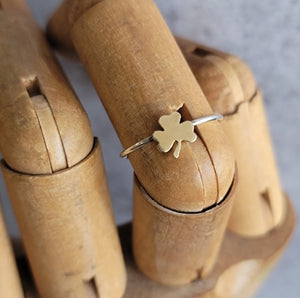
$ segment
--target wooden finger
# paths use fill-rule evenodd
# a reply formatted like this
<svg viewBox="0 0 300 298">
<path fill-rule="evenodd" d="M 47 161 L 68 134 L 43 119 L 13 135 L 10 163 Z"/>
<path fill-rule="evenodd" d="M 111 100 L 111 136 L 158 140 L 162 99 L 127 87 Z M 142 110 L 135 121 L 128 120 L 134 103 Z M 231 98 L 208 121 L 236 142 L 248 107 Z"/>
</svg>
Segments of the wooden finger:
<svg viewBox="0 0 300 298">
<path fill-rule="evenodd" d="M 0 208 L 0 297 L 11 298 L 20 298 L 24 297 L 21 283 L 18 270 L 17 269 L 16 263 L 10 240 L 7 233 L 2 213 Z"/>
<path fill-rule="evenodd" d="M 7 9 L 0 11 L 0 66 L 2 70 L 0 76 L 0 127 L 1 131 L 0 148 L 4 158 L 3 169 L 7 185 L 33 274 L 39 291 L 43 297 L 121 297 L 125 287 L 126 279 L 122 255 L 112 212 L 100 147 L 94 140 L 88 117 L 69 84 L 40 30 L 33 20 L 19 10 Z"/>
<path fill-rule="evenodd" d="M 113 123 L 122 143 L 125 148 L 150 135 L 159 128 L 158 121 L 160 116 L 169 114 L 173 111 L 180 110 L 183 120 L 198 118 L 212 112 L 201 90 L 197 85 L 154 3 L 150 1 L 143 1 L 137 6 L 132 2 L 114 1 L 116 2 L 103 1 L 86 10 L 73 22 L 71 33 L 74 45 L 90 76 Z M 199 211 L 214 204 L 224 197 L 232 181 L 234 169 L 234 160 L 226 139 L 218 123 L 214 122 L 196 128 L 199 139 L 193 144 L 184 143 L 179 158 L 175 163 L 172 154 L 165 155 L 158 152 L 155 143 L 133 153 L 129 157 L 137 176 L 149 194 L 162 204 L 179 211 Z M 50 22 L 48 31 L 55 33 L 51 29 L 66 11 L 64 4 Z M 131 17 L 127 17 L 129 10 Z M 164 174 L 168 168 L 168 175 Z"/>
<path fill-rule="evenodd" d="M 233 231 L 242 235 L 255 236 L 265 234 L 281 223 L 286 213 L 285 201 L 282 192 L 275 160 L 265 115 L 262 98 L 251 72 L 244 62 L 234 56 L 211 49 L 193 42 L 178 38 L 176 38 L 195 76 L 203 90 L 214 111 L 223 114 L 224 118 L 222 125 L 231 142 L 236 158 L 239 171 L 239 183 L 237 190 L 236 198 L 229 221 L 229 228 Z"/>
</svg>

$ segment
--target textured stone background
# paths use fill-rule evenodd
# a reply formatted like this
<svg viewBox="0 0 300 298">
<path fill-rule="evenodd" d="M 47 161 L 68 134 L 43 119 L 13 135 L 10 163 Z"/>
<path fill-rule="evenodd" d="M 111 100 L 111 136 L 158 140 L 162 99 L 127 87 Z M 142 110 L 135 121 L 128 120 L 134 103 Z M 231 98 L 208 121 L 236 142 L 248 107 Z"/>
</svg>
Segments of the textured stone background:
<svg viewBox="0 0 300 298">
<path fill-rule="evenodd" d="M 172 31 L 177 34 L 237 55 L 246 61 L 251 67 L 264 94 L 269 122 L 275 148 L 283 187 L 291 197 L 299 219 L 300 215 L 299 167 L 300 141 L 299 134 L 300 110 L 300 1 L 294 0 L 258 0 L 246 1 L 230 0 L 226 1 L 206 0 L 174 0 L 170 1 L 156 0 Z M 100 139 L 103 151 L 116 218 L 118 223 L 127 222 L 131 217 L 131 201 L 132 171 L 128 161 L 117 158 L 122 148 L 83 67 L 60 58 L 65 70 L 90 117 L 94 132 Z M 300 236 L 299 229 L 295 230 L 292 242 L 275 268 L 255 297 L 260 298 L 270 297 L 277 298 L 285 297 L 296 298 L 300 297 L 300 285 L 299 281 L 300 269 L 299 253 Z M 37 21 L 44 28 L 47 20 L 61 0 L 42 1 L 34 0 L 28 0 Z M 19 235 L 2 181 L 0 193 L 11 235 Z"/>
</svg>

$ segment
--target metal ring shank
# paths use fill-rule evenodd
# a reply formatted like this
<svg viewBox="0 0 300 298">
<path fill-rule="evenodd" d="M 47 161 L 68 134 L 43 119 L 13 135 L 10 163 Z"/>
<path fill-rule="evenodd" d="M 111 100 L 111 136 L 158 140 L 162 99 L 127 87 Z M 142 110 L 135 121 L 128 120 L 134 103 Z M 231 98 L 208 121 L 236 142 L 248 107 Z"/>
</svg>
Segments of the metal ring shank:
<svg viewBox="0 0 300 298">
<path fill-rule="evenodd" d="M 126 157 L 131 153 L 141 148 L 147 144 L 153 141 L 153 137 L 152 136 L 148 136 L 150 137 L 145 138 L 133 145 L 122 151 L 120 155 L 122 157 Z M 223 118 L 223 116 L 219 114 L 215 114 L 211 115 L 199 118 L 191 121 L 191 122 L 193 125 L 194 126 L 202 124 L 206 122 L 217 120 L 222 120 Z"/>
<path fill-rule="evenodd" d="M 211 115 L 199 118 L 191 121 L 194 126 L 202 124 L 206 122 L 208 122 L 216 120 L 222 120 L 223 118 L 224 117 L 220 114 L 214 114 L 212 115 Z"/>
<path fill-rule="evenodd" d="M 123 157 L 127 157 L 127 155 L 138 149 L 142 148 L 145 145 L 153 141 L 153 139 L 151 135 L 150 137 L 148 137 L 140 141 L 126 149 L 121 152 L 120 156 Z"/>
</svg>

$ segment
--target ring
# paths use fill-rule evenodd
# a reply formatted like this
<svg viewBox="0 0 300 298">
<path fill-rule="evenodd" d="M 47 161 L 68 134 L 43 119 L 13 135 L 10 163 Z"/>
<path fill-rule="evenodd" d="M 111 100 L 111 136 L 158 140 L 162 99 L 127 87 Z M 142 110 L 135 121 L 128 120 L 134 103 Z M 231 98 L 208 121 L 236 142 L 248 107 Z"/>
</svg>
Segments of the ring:
<svg viewBox="0 0 300 298">
<path fill-rule="evenodd" d="M 177 142 L 177 146 L 174 151 L 173 156 L 178 159 L 180 153 L 182 141 L 194 142 L 198 136 L 194 132 L 194 126 L 202 124 L 210 121 L 221 120 L 223 119 L 223 116 L 219 114 L 214 114 L 196 119 L 191 121 L 185 121 L 180 123 L 181 116 L 179 112 L 174 112 L 169 115 L 164 115 L 160 117 L 158 122 L 163 129 L 162 131 L 154 131 L 153 135 L 143 139 L 135 144 L 122 151 L 120 155 L 122 157 L 127 157 L 129 154 L 151 142 L 155 141 L 158 143 L 158 147 L 159 151 L 164 152 L 169 152 L 173 146 L 175 142 Z"/>
</svg>

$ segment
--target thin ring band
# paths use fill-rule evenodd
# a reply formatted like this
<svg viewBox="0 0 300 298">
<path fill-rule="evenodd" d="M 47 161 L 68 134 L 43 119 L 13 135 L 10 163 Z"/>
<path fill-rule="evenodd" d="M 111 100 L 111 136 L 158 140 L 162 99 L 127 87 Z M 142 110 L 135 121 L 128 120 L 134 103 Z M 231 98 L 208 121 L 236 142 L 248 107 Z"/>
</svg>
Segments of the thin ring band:
<svg viewBox="0 0 300 298">
<path fill-rule="evenodd" d="M 125 149 L 121 152 L 120 156 L 124 158 L 128 156 L 131 153 L 141 148 L 147 144 L 154 141 L 153 137 L 152 136 L 148 136 L 150 137 L 145 138 L 133 145 Z M 218 120 L 222 120 L 223 118 L 224 117 L 220 114 L 214 114 L 212 115 L 211 115 L 203 117 L 190 121 L 193 125 L 194 126 L 202 124 L 208 122 Z"/>
</svg>

